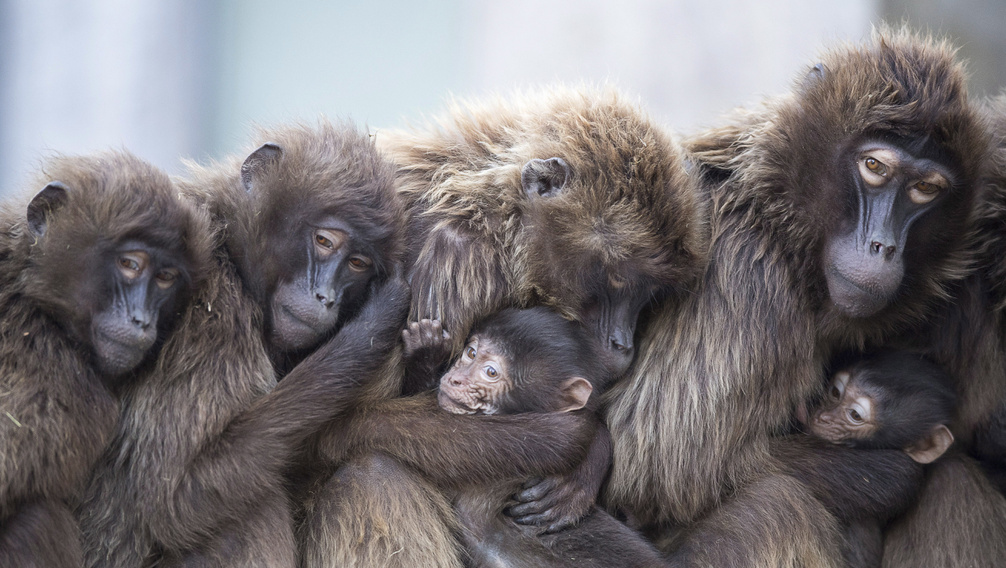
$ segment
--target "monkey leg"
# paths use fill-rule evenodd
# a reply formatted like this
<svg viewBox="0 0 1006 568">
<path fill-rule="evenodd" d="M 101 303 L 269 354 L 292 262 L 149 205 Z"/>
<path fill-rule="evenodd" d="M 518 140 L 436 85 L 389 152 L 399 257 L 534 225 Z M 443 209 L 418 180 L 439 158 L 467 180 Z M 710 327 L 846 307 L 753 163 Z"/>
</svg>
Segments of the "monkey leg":
<svg viewBox="0 0 1006 568">
<path fill-rule="evenodd" d="M 78 568 L 83 565 L 83 557 L 78 526 L 70 510 L 60 502 L 48 501 L 40 501 L 26 505 L 0 523 L 0 568 Z"/>
<path fill-rule="evenodd" d="M 456 521 L 450 504 L 440 491 L 416 472 L 387 455 L 374 453 L 352 458 L 312 494 L 305 508 L 305 518 L 299 534 L 302 555 L 301 564 L 304 568 L 351 567 L 355 566 L 454 568 L 463 567 L 455 535 Z"/>
<path fill-rule="evenodd" d="M 198 566 L 242 568 L 276 568 L 293 567 L 296 563 L 296 544 L 293 532 L 293 522 L 287 497 L 278 493 L 261 500 L 257 506 L 239 521 L 231 522 L 224 526 L 206 542 L 196 548 L 179 552 L 167 551 L 156 565 L 160 568 Z"/>
<path fill-rule="evenodd" d="M 883 567 L 999 566 L 1006 558 L 1006 498 L 992 485 L 976 462 L 962 455 L 954 455 L 935 462 L 931 467 L 926 483 L 916 503 L 905 515 L 890 526 L 885 534 Z"/>
<path fill-rule="evenodd" d="M 674 566 L 733 567 L 825 567 L 843 565 L 839 548 L 841 539 L 836 520 L 799 481 L 786 475 L 770 474 L 748 483 L 685 532 L 670 558 Z"/>
</svg>

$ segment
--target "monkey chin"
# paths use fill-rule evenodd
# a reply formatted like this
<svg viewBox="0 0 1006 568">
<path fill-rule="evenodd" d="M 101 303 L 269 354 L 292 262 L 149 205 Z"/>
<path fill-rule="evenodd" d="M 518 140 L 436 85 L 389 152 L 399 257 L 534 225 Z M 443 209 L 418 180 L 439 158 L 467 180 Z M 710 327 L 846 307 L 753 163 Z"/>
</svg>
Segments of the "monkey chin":
<svg viewBox="0 0 1006 568">
<path fill-rule="evenodd" d="M 478 409 L 473 409 L 458 402 L 449 397 L 443 390 L 438 392 L 438 404 L 442 410 L 453 414 L 464 415 L 473 415 L 478 413 Z"/>
</svg>

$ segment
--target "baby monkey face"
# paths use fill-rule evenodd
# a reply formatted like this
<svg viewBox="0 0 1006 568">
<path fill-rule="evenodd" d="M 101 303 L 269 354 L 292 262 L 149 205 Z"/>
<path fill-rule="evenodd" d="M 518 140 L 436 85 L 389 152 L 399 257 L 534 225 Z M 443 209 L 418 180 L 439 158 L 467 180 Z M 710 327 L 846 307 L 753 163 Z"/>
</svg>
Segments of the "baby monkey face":
<svg viewBox="0 0 1006 568">
<path fill-rule="evenodd" d="M 867 438 L 874 434 L 877 429 L 875 397 L 862 386 L 855 376 L 846 370 L 835 374 L 822 405 L 810 415 L 807 426 L 811 433 L 830 442 L 851 445 L 853 441 Z"/>
<path fill-rule="evenodd" d="M 471 337 L 460 357 L 441 379 L 438 398 L 441 408 L 456 414 L 495 414 L 499 412 L 500 402 L 513 385 L 508 370 L 508 362 L 491 339 L 475 335 Z"/>
</svg>

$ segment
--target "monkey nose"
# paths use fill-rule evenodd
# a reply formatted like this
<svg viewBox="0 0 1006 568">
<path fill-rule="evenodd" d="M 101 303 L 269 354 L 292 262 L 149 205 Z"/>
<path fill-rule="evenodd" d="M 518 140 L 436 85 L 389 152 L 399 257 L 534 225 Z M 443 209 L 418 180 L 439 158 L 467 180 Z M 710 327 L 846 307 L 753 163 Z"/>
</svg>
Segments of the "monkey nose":
<svg viewBox="0 0 1006 568">
<path fill-rule="evenodd" d="M 141 314 L 134 313 L 130 317 L 132 323 L 143 331 L 145 331 L 151 326 L 151 319 L 144 314 L 140 313 Z"/>
<path fill-rule="evenodd" d="M 885 259 L 886 260 L 890 260 L 896 251 L 896 247 L 892 245 L 885 245 L 878 241 L 872 241 L 870 247 L 871 254 L 883 254 Z"/>
<path fill-rule="evenodd" d="M 316 292 L 315 297 L 318 302 L 322 304 L 325 309 L 331 309 L 335 303 L 334 294 L 330 292 L 326 293 Z"/>
</svg>

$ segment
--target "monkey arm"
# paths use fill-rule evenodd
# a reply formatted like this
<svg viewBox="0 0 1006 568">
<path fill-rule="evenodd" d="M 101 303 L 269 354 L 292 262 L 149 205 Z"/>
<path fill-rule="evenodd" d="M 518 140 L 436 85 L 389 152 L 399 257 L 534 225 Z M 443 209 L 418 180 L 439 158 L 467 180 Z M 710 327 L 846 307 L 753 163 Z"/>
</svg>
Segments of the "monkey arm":
<svg viewBox="0 0 1006 568">
<path fill-rule="evenodd" d="M 826 508 L 841 521 L 848 522 L 864 518 L 888 519 L 907 508 L 916 495 L 923 481 L 923 469 L 902 450 L 863 450 L 840 446 L 809 436 L 794 435 L 775 439 L 771 443 L 771 454 L 779 460 L 785 472 L 801 481 Z"/>
<path fill-rule="evenodd" d="M 185 387 L 179 393 L 171 389 L 143 396 L 147 400 L 166 394 L 174 399 L 157 401 L 164 406 L 161 417 L 143 417 L 143 423 L 155 425 L 160 431 L 144 437 L 155 445 L 144 450 L 152 468 L 135 479 L 145 497 L 140 500 L 152 534 L 163 544 L 181 549 L 193 547 L 227 521 L 240 518 L 281 486 L 282 473 L 302 440 L 352 402 L 353 393 L 384 365 L 388 353 L 394 350 L 408 306 L 408 288 L 400 281 L 377 290 L 360 314 L 301 364 L 267 395 L 257 395 L 256 388 L 267 388 L 271 366 L 259 341 L 260 331 L 240 317 L 240 308 L 233 314 L 219 314 L 222 321 L 232 316 L 235 323 L 228 324 L 206 318 L 193 321 L 187 331 L 198 328 L 172 355 L 172 361 L 161 363 L 176 375 L 164 382 L 177 382 Z M 221 344 L 216 350 L 192 343 Z M 203 359 L 192 362 L 192 353 L 203 353 Z M 205 395 L 188 389 L 208 389 Z"/>
<path fill-rule="evenodd" d="M 451 414 L 440 409 L 432 392 L 411 397 L 395 399 L 362 408 L 351 417 L 343 431 L 345 447 L 367 451 L 382 451 L 419 470 L 434 482 L 446 487 L 456 488 L 508 479 L 522 479 L 569 470 L 582 461 L 598 427 L 598 419 L 588 413 L 530 413 L 506 416 L 467 416 Z"/>
<path fill-rule="evenodd" d="M 570 472 L 530 481 L 513 498 L 518 504 L 506 510 L 506 514 L 514 518 L 515 523 L 544 527 L 545 532 L 556 532 L 576 523 L 591 511 L 604 480 L 608 475 L 612 461 L 611 436 L 604 424 L 598 427 L 597 434 L 591 444 L 586 459 Z"/>
</svg>

